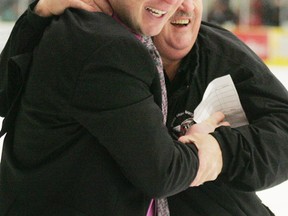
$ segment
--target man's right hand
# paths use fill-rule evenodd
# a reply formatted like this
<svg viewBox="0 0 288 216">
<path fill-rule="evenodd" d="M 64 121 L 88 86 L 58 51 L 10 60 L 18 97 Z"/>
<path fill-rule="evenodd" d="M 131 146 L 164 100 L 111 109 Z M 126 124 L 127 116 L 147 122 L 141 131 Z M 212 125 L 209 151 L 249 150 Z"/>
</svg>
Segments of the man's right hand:
<svg viewBox="0 0 288 216">
<path fill-rule="evenodd" d="M 59 15 L 63 13 L 65 9 L 70 8 L 74 8 L 81 9 L 92 12 L 103 12 L 109 15 L 112 15 L 112 9 L 108 1 L 108 0 L 97 0 L 39 0 L 39 1 L 34 9 L 34 12 L 38 15 L 43 17 L 47 17 L 55 15 Z"/>
<path fill-rule="evenodd" d="M 225 121 L 225 116 L 222 112 L 217 112 L 212 114 L 209 118 L 202 122 L 194 125 L 186 132 L 185 136 L 180 137 L 179 140 L 184 143 L 194 143 L 198 150 L 199 164 L 199 168 L 196 176 L 194 180 L 191 184 L 191 186 L 198 186 L 208 181 L 212 181 L 216 179 L 221 172 L 223 165 L 222 152 L 219 144 L 217 141 L 210 133 L 214 131 L 217 127 L 222 126 L 229 126 L 229 122 Z"/>
</svg>

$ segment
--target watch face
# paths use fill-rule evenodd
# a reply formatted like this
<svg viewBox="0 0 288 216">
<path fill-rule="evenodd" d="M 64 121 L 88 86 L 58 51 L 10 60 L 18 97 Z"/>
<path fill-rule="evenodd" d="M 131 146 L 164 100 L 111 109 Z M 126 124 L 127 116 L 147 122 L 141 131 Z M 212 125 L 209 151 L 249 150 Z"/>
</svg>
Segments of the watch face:
<svg viewBox="0 0 288 216">
<path fill-rule="evenodd" d="M 178 139 L 181 136 L 185 135 L 186 131 L 194 124 L 195 124 L 195 121 L 193 120 L 194 114 L 188 111 L 184 111 L 184 112 L 178 114 L 174 117 L 173 121 L 172 121 L 170 126 L 172 130 L 172 134 L 174 138 Z"/>
</svg>

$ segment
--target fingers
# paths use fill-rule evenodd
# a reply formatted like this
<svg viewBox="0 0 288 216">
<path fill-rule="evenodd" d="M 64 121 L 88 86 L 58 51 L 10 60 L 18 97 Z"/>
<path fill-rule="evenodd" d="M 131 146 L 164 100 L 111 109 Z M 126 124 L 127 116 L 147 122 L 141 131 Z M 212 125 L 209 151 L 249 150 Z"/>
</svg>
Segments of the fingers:
<svg viewBox="0 0 288 216">
<path fill-rule="evenodd" d="M 222 121 L 219 125 L 218 123 L 218 127 L 223 126 L 231 126 L 229 122 L 225 121 L 223 123 Z"/>
<path fill-rule="evenodd" d="M 223 121 L 225 117 L 225 115 L 221 112 L 220 111 L 213 113 L 211 116 L 215 121 L 216 122 L 218 123 Z"/>
<path fill-rule="evenodd" d="M 73 8 L 80 9 L 92 12 L 100 11 L 100 10 L 96 5 L 90 4 L 93 3 L 92 1 L 88 0 L 89 1 L 85 0 L 70 0 L 70 2 L 69 7 Z"/>
<path fill-rule="evenodd" d="M 193 141 L 198 150 L 199 165 L 196 177 L 195 178 L 191 184 L 191 186 L 198 186 L 208 181 L 212 181 L 216 179 L 221 172 L 223 165 L 222 151 L 218 142 L 212 135 L 206 134 L 197 134 L 192 137 L 189 139 L 190 136 L 180 137 L 186 141 Z"/>
<path fill-rule="evenodd" d="M 225 120 L 225 116 L 222 112 L 218 111 L 218 112 L 213 113 L 209 118 L 203 121 L 204 123 L 209 124 L 213 127 L 214 127 L 214 128 L 213 132 L 217 127 L 224 126 L 231 126 L 229 122 L 227 121 L 223 121 Z"/>
<path fill-rule="evenodd" d="M 197 174 L 190 186 L 192 187 L 199 186 L 203 184 L 208 181 L 212 181 L 216 179 L 218 176 L 220 172 L 218 166 L 217 168 L 216 163 L 214 164 L 209 162 L 209 163 L 206 162 L 207 158 L 205 159 L 199 155 L 200 160 L 199 161 L 199 166 Z"/>
<path fill-rule="evenodd" d="M 97 0 L 97 3 L 96 0 L 90 0 L 93 1 L 94 5 L 97 5 L 98 9 L 99 7 L 99 12 L 102 12 L 106 14 L 111 15 L 113 14 L 113 10 L 108 0 Z"/>
<path fill-rule="evenodd" d="M 222 112 L 214 112 L 209 118 L 202 122 L 197 124 L 192 125 L 187 132 L 185 136 L 181 136 L 178 140 L 183 143 L 187 144 L 188 143 L 194 143 L 198 150 L 199 163 L 199 167 L 195 178 L 190 186 L 194 187 L 201 185 L 206 182 L 215 180 L 221 172 L 223 165 L 222 153 L 218 141 L 212 136 L 209 134 L 212 132 L 219 126 L 230 126 L 229 122 L 225 121 L 224 122 L 225 116 Z"/>
<path fill-rule="evenodd" d="M 199 161 L 199 166 L 197 174 L 195 178 L 191 184 L 190 186 L 195 187 L 193 186 L 198 186 L 204 183 L 204 179 L 207 179 L 205 178 L 205 174 L 208 175 L 208 174 L 203 172 L 203 170 L 207 170 L 204 167 L 206 166 L 204 161 L 200 160 Z M 199 151 L 198 154 L 199 158 L 201 158 L 200 154 L 199 156 Z"/>
<path fill-rule="evenodd" d="M 69 8 L 73 8 L 80 9 L 92 12 L 103 12 L 111 16 L 113 11 L 108 1 L 106 0 L 94 0 L 40 0 L 37 4 L 34 10 L 37 14 L 41 16 L 46 17 L 54 15 L 61 15 L 64 11 L 65 9 Z"/>
<path fill-rule="evenodd" d="M 186 144 L 190 143 L 194 143 L 194 140 L 191 135 L 186 135 L 188 136 L 183 136 L 179 137 L 178 141 L 179 141 Z"/>
<path fill-rule="evenodd" d="M 205 122 L 212 124 L 212 126 L 217 127 L 220 123 L 224 121 L 225 117 L 225 115 L 221 112 L 216 112 L 212 114 L 209 118 L 204 121 Z"/>
</svg>

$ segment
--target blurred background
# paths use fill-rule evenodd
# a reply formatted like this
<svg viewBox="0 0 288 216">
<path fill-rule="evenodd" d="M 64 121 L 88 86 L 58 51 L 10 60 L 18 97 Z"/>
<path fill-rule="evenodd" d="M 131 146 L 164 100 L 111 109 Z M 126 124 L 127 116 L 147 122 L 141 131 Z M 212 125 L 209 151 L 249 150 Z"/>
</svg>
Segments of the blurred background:
<svg viewBox="0 0 288 216">
<path fill-rule="evenodd" d="M 220 25 L 234 33 L 252 49 L 257 54 L 261 57 L 271 70 L 288 90 L 288 0 L 203 0 L 204 9 L 203 20 L 211 22 Z M 31 0 L 0 0 L 0 51 L 2 50 L 8 38 L 14 24 L 16 20 L 26 9 Z M 287 200 L 284 196 L 288 194 L 288 181 L 277 186 L 258 193 L 263 202 L 274 212 L 276 216 L 288 216 L 288 209 Z M 0 153 L 1 153 L 3 138 L 0 141 Z"/>
</svg>

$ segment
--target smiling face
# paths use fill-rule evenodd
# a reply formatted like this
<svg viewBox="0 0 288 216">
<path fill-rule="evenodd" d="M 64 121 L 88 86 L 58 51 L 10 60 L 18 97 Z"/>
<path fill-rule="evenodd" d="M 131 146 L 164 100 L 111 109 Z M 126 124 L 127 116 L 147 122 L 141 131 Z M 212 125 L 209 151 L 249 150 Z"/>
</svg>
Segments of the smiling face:
<svg viewBox="0 0 288 216">
<path fill-rule="evenodd" d="M 113 9 L 122 21 L 129 27 L 136 32 L 144 35 L 151 36 L 158 34 L 161 30 L 165 24 L 178 7 L 184 0 L 119 0 L 109 0 L 110 3 Z"/>
<path fill-rule="evenodd" d="M 194 44 L 198 35 L 202 17 L 203 7 L 202 0 L 185 0 L 182 4 L 164 27 L 160 34 L 154 37 L 154 43 L 159 51 L 163 59 L 164 64 L 168 61 L 173 61 L 180 60 L 190 51 Z"/>
</svg>

